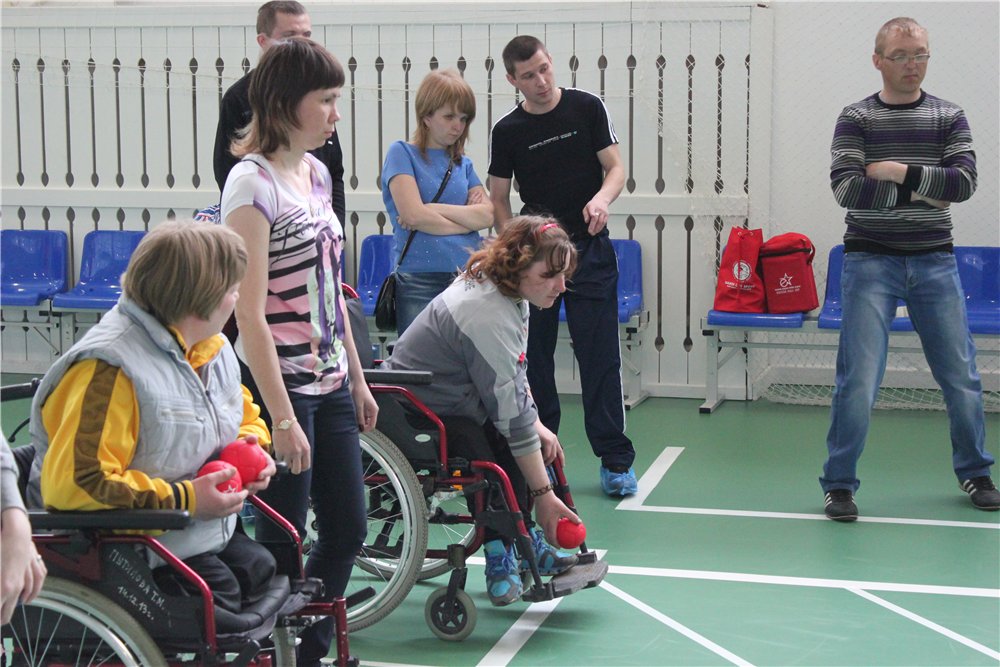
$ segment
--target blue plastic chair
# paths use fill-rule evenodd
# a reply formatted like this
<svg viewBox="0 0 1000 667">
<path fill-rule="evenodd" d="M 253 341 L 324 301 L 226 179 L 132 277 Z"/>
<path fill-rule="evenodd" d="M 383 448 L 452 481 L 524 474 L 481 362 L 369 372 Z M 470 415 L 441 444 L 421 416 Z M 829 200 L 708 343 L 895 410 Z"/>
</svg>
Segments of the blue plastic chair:
<svg viewBox="0 0 1000 667">
<path fill-rule="evenodd" d="M 619 272 L 617 291 L 618 307 L 618 319 L 620 323 L 626 323 L 635 315 L 639 314 L 643 309 L 642 266 L 641 247 L 638 241 L 629 239 L 611 239 L 616 254 Z M 560 302 L 559 321 L 566 322 L 565 300 Z"/>
<path fill-rule="evenodd" d="M 146 232 L 94 230 L 88 233 L 84 238 L 79 281 L 72 289 L 53 298 L 53 307 L 75 310 L 108 310 L 116 304 L 121 294 L 120 279 L 126 268 L 132 253 Z"/>
<path fill-rule="evenodd" d="M 386 277 L 394 269 L 392 254 L 394 235 L 371 235 L 364 238 L 361 244 L 356 290 L 362 303 L 365 315 L 370 316 L 374 315 L 375 304 L 381 287 Z"/>
<path fill-rule="evenodd" d="M 966 296 L 966 304 L 970 331 L 975 334 L 985 334 L 1000 335 L 1000 247 L 990 246 L 955 246 L 955 253 L 961 283 Z"/>
<path fill-rule="evenodd" d="M 65 232 L 53 230 L 1 230 L 0 235 L 0 304 L 7 306 L 25 307 L 36 306 L 67 288 L 68 240 Z"/>
<path fill-rule="evenodd" d="M 974 334 L 987 334 L 1000 335 L 1000 248 L 991 246 L 955 246 L 954 250 L 960 279 L 965 294 L 970 332 Z M 841 286 L 841 277 L 843 262 L 843 245 L 838 245 L 831 250 L 829 260 L 826 293 L 818 324 L 819 329 L 839 329 L 842 321 Z M 896 317 L 890 327 L 891 331 L 913 331 L 914 327 L 909 317 Z M 899 305 L 905 304 L 900 300 Z"/>
</svg>

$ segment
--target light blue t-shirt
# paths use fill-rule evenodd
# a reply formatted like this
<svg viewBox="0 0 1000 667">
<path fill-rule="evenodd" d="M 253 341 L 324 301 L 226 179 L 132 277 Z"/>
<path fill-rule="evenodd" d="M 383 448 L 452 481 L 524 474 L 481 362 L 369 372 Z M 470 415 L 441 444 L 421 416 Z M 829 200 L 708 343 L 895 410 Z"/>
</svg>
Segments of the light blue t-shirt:
<svg viewBox="0 0 1000 667">
<path fill-rule="evenodd" d="M 437 192 L 448 166 L 449 157 L 444 149 L 428 149 L 426 160 L 416 146 L 398 140 L 389 147 L 382 172 L 382 197 L 394 231 L 393 264 L 397 262 L 410 233 L 398 224 L 398 212 L 389 188 L 389 183 L 395 175 L 407 174 L 415 179 L 423 202 L 429 203 Z M 450 235 L 432 235 L 418 231 L 399 270 L 406 273 L 439 272 L 454 272 L 463 268 L 470 254 L 481 245 L 479 232 Z M 450 179 L 437 203 L 463 205 L 468 201 L 469 190 L 482 184 L 475 172 L 471 160 L 464 155 L 460 164 L 454 166 Z"/>
</svg>

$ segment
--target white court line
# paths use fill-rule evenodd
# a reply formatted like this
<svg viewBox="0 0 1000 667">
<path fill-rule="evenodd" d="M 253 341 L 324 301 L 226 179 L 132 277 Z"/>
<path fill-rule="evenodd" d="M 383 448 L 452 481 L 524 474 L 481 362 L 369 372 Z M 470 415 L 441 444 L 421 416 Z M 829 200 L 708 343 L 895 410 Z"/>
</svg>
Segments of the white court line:
<svg viewBox="0 0 1000 667">
<path fill-rule="evenodd" d="M 639 490 L 637 494 L 625 498 L 614 508 L 618 510 L 734 517 L 809 520 L 830 520 L 823 514 L 778 512 L 685 507 L 677 506 L 653 506 L 644 504 L 649 495 L 663 479 L 669 469 L 683 451 L 684 447 L 666 447 L 638 481 Z M 895 517 L 872 517 L 860 516 L 857 522 L 946 527 L 1000 530 L 1000 523 L 901 518 Z"/>
<path fill-rule="evenodd" d="M 852 588 L 848 590 L 889 610 L 962 644 L 995 660 L 1000 662 L 1000 653 L 988 647 L 946 628 L 904 608 L 871 594 L 866 591 Z"/>
<path fill-rule="evenodd" d="M 992 598 L 1000 598 L 1000 589 L 898 583 L 888 582 L 860 581 L 751 574 L 742 573 L 626 566 L 611 565 L 609 569 L 610 574 L 722 581 L 745 583 L 826 588 L 876 590 L 880 591 Z"/>
<path fill-rule="evenodd" d="M 530 604 L 527 609 L 479 662 L 478 667 L 506 667 L 524 645 L 564 598 L 558 598 L 551 600 Z"/>
<path fill-rule="evenodd" d="M 564 598 L 560 597 L 552 600 L 530 604 L 526 610 L 481 660 L 478 664 L 479 667 L 505 667 L 516 656 L 518 652 Z M 485 559 L 482 557 L 468 558 L 466 563 L 481 564 L 485 565 Z M 606 554 L 606 550 L 595 550 L 596 556 L 599 560 Z"/>
<path fill-rule="evenodd" d="M 665 625 L 735 665 L 746 667 L 752 667 L 752 663 L 748 662 L 693 630 L 662 613 L 605 581 L 600 584 L 602 588 Z"/>
</svg>

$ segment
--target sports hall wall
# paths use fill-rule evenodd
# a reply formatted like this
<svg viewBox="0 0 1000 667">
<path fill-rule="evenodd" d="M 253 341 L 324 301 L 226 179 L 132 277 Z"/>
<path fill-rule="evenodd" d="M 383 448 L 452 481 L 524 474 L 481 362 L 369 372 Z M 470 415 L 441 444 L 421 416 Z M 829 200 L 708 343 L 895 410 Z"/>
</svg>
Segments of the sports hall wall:
<svg viewBox="0 0 1000 667">
<path fill-rule="evenodd" d="M 999 245 L 997 3 L 937 2 L 559 2 L 330 2 L 308 1 L 315 37 L 343 62 L 348 72 L 338 129 L 345 156 L 349 282 L 355 278 L 357 250 L 364 236 L 389 231 L 377 182 L 387 145 L 413 132 L 412 99 L 422 77 L 435 66 L 459 68 L 478 95 L 468 151 L 481 177 L 486 176 L 490 124 L 516 102 L 499 58 L 503 46 L 514 34 L 531 33 L 543 38 L 553 56 L 559 85 L 587 88 L 604 97 L 618 133 L 627 174 L 626 188 L 612 208 L 611 236 L 639 240 L 643 251 L 643 287 L 650 318 L 636 351 L 644 388 L 650 395 L 701 397 L 704 389 L 704 344 L 698 320 L 711 305 L 719 253 L 732 224 L 764 228 L 765 236 L 791 230 L 808 233 L 818 247 L 817 284 L 825 282 L 826 253 L 843 235 L 843 213 L 833 201 L 828 184 L 829 142 L 841 107 L 876 91 L 881 81 L 870 60 L 875 31 L 889 17 L 909 14 L 929 28 L 932 57 L 924 88 L 965 107 L 976 140 L 980 178 L 976 197 L 952 210 L 959 244 Z M 72 239 L 74 272 L 84 234 L 91 229 L 147 229 L 169 216 L 183 216 L 219 200 L 210 160 L 221 93 L 258 60 L 253 25 L 258 2 L 4 2 L 2 9 L 2 227 L 66 229 Z M 8 321 L 2 333 L 3 359 L 47 360 L 51 349 Z M 762 351 L 745 367 L 793 366 L 816 372 L 817 359 Z M 559 362 L 566 389 L 576 387 L 569 344 L 560 346 Z M 722 377 L 723 386 L 743 387 L 746 371 L 732 363 Z M 820 360 L 820 373 L 832 377 L 832 360 Z"/>
</svg>

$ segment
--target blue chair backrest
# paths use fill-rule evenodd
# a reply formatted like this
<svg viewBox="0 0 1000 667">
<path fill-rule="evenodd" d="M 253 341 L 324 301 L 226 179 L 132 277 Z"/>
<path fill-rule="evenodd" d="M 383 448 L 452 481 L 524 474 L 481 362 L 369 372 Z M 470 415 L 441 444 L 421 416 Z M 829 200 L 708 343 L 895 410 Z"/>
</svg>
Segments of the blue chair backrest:
<svg viewBox="0 0 1000 667">
<path fill-rule="evenodd" d="M 81 260 L 80 278 L 77 285 L 98 288 L 121 289 L 120 278 L 125 269 L 133 252 L 146 232 L 135 231 L 95 230 L 85 235 Z"/>
<path fill-rule="evenodd" d="M 632 316 L 641 312 L 643 307 L 642 272 L 641 246 L 638 241 L 627 239 L 612 239 L 611 241 L 617 258 L 619 273 L 617 292 L 618 308 L 618 318 L 620 323 L 627 323 Z M 560 305 L 559 320 L 566 322 L 565 301 L 561 301 Z"/>
<path fill-rule="evenodd" d="M 5 303 L 9 305 L 37 305 L 41 301 L 67 289 L 68 239 L 65 232 L 54 230 L 9 230 L 0 230 L 0 282 Z"/>
<path fill-rule="evenodd" d="M 840 244 L 831 248 L 829 255 L 827 269 L 826 287 L 824 301 L 824 307 L 827 303 L 833 306 L 840 307 L 841 299 L 841 278 L 843 266 L 844 246 Z"/>
<path fill-rule="evenodd" d="M 955 246 L 955 252 L 959 275 L 966 297 L 967 303 L 990 304 L 1000 307 L 1000 247 L 988 246 Z"/>
<path fill-rule="evenodd" d="M 358 276 L 356 288 L 363 305 L 366 315 L 372 315 L 379 290 L 385 278 L 394 269 L 392 254 L 394 236 L 390 234 L 383 235 L 369 235 L 362 240 L 358 266 Z"/>
<path fill-rule="evenodd" d="M 638 241 L 629 239 L 613 239 L 612 243 L 617 257 L 619 270 L 618 291 L 619 321 L 626 322 L 635 314 L 639 313 L 643 307 L 642 266 L 641 246 Z"/>
</svg>

